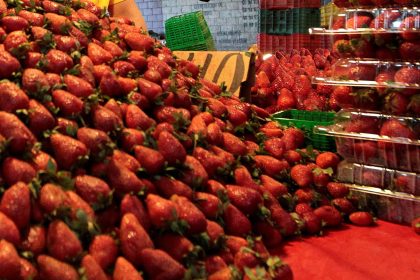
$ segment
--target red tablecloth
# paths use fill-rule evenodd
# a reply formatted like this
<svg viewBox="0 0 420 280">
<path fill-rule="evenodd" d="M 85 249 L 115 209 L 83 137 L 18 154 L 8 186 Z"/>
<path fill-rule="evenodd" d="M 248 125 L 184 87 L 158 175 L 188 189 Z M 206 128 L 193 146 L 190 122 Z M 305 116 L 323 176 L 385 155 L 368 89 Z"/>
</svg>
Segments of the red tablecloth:
<svg viewBox="0 0 420 280">
<path fill-rule="evenodd" d="M 278 253 L 292 268 L 296 280 L 387 280 L 420 280 L 420 236 L 415 234 L 410 227 L 390 223 L 378 220 L 377 226 L 368 228 L 346 225 L 341 230 L 331 230 L 321 237 L 312 237 L 289 241 Z"/>
</svg>

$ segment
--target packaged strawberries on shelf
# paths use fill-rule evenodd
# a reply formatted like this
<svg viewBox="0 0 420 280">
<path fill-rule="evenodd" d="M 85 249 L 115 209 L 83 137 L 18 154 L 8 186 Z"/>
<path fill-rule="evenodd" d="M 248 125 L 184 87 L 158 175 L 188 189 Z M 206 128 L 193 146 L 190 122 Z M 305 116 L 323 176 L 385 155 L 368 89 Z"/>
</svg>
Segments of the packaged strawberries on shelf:
<svg viewBox="0 0 420 280">
<path fill-rule="evenodd" d="M 401 193 L 397 193 L 389 190 L 383 190 L 378 188 L 355 185 L 348 185 L 347 186 L 350 190 L 349 197 L 358 201 L 359 208 L 364 209 L 369 209 L 374 213 L 377 218 L 391 222 L 397 223 L 410 224 L 416 217 L 420 216 L 420 197 Z"/>
<path fill-rule="evenodd" d="M 345 159 L 351 162 L 384 167 L 413 172 L 420 172 L 420 118 L 401 117 L 386 115 L 377 112 L 365 111 L 353 111 L 343 110 L 336 114 L 336 120 L 334 125 L 326 126 L 318 126 L 314 127 L 315 133 L 334 136 L 336 140 L 337 152 Z"/>
<path fill-rule="evenodd" d="M 342 57 L 375 58 L 386 60 L 394 60 L 399 59 L 416 61 L 420 59 L 420 14 L 418 8 L 376 8 L 372 9 L 346 9 L 335 15 L 330 19 L 330 24 L 328 28 L 312 28 L 309 30 L 311 34 L 321 34 L 328 35 L 333 37 L 333 43 L 332 50 L 337 53 Z"/>
<path fill-rule="evenodd" d="M 420 196 L 420 174 L 381 167 L 352 163 L 344 160 L 337 166 L 337 180 L 341 182 L 374 187 L 391 190 L 397 192 L 405 193 Z"/>
<path fill-rule="evenodd" d="M 339 59 L 336 63 L 332 65 L 331 69 L 326 76 L 314 76 L 311 81 L 319 86 L 334 86 L 331 96 L 339 107 L 346 109 L 352 108 L 379 111 L 393 115 L 408 116 L 413 116 L 415 117 L 420 115 L 420 62 L 410 62 L 382 61 L 375 59 Z"/>
<path fill-rule="evenodd" d="M 420 5 L 420 1 L 418 0 L 334 0 L 333 2 L 336 6 L 342 8 L 359 7 L 395 7 L 400 6 L 415 7 L 419 5 Z"/>
</svg>

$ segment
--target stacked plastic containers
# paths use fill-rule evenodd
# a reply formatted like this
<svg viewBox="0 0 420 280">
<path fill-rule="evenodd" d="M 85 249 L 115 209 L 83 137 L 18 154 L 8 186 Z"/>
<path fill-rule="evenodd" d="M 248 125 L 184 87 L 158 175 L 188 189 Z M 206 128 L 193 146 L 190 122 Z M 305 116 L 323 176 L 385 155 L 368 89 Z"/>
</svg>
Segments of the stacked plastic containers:
<svg viewBox="0 0 420 280">
<path fill-rule="evenodd" d="M 324 42 L 322 37 L 318 36 L 312 36 L 308 33 L 309 27 L 320 26 L 320 10 L 321 0 L 260 0 L 259 5 L 260 9 L 259 14 L 259 24 L 258 47 L 264 53 L 273 53 L 280 50 L 288 50 L 304 48 L 312 50 L 317 48 L 324 47 Z"/>
<path fill-rule="evenodd" d="M 332 68 L 330 75 L 323 77 L 313 77 L 313 83 L 334 86 L 333 95 L 344 109 L 337 114 L 333 125 L 315 127 L 315 133 L 336 137 L 337 152 L 345 159 L 340 164 L 337 171 L 338 180 L 347 183 L 355 196 L 367 206 L 374 210 L 379 218 L 393 222 L 409 223 L 420 214 L 420 9 L 412 5 L 419 5 L 418 1 L 395 0 L 391 1 L 365 0 L 354 1 L 336 0 L 335 4 L 342 8 L 338 14 L 332 17 L 327 28 L 311 28 L 309 33 L 329 36 L 333 41 L 333 51 L 342 56 Z M 373 5 L 380 2 L 385 4 L 380 7 Z"/>
</svg>

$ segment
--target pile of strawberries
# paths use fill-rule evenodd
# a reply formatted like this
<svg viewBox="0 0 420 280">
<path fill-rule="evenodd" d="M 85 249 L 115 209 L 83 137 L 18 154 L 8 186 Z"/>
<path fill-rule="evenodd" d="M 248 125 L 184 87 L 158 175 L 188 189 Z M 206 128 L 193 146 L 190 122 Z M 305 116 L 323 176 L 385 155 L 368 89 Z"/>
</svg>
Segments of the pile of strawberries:
<svg viewBox="0 0 420 280">
<path fill-rule="evenodd" d="M 269 116 L 267 111 L 230 95 L 217 85 L 198 78 L 199 68 L 190 62 L 175 59 L 170 51 L 142 32 L 128 20 L 109 17 L 88 0 L 58 2 L 34 0 L 0 1 L 2 43 L 0 49 L 0 167 L 0 279 L 34 279 L 53 280 L 96 279 L 292 279 L 292 271 L 278 257 L 270 255 L 268 249 L 281 245 L 284 239 L 300 233 L 317 234 L 325 227 L 339 226 L 345 218 L 359 225 L 372 224 L 372 217 L 367 212 L 356 212 L 356 201 L 346 198 L 349 191 L 344 185 L 332 182 L 331 175 L 340 160 L 336 154 L 301 148 L 305 137 L 299 129 L 282 127 L 265 119 Z M 303 72 L 298 79 L 308 78 Z"/>
<path fill-rule="evenodd" d="M 252 102 L 264 108 L 271 113 L 281 110 L 295 109 L 312 111 L 317 110 L 321 111 L 338 110 L 339 108 L 335 100 L 331 95 L 333 90 L 333 86 L 321 85 L 313 85 L 311 80 L 313 76 L 325 77 L 331 75 L 331 67 L 337 61 L 338 56 L 325 49 L 317 49 L 313 54 L 304 48 L 299 51 L 295 50 L 287 53 L 280 51 L 266 60 L 262 60 L 262 56 L 257 63 L 257 73 L 255 85 L 252 89 Z"/>
</svg>

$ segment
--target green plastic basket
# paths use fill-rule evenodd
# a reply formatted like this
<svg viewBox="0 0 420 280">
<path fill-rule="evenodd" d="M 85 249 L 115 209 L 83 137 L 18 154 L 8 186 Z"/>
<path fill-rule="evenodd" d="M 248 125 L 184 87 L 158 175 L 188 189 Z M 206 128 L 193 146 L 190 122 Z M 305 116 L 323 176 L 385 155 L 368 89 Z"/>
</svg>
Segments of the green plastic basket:
<svg viewBox="0 0 420 280">
<path fill-rule="evenodd" d="M 215 50 L 215 46 L 213 38 L 210 31 L 203 14 L 200 10 L 196 12 L 194 12 L 172 17 L 165 21 L 165 25 L 166 45 L 172 50 Z"/>
<path fill-rule="evenodd" d="M 334 123 L 335 113 L 331 112 L 314 111 L 310 111 L 296 110 L 294 109 L 292 110 L 281 111 L 273 114 L 271 118 L 282 125 L 288 127 L 292 126 L 296 127 L 305 131 L 307 136 L 308 142 L 307 144 L 312 146 L 316 149 L 323 151 L 336 151 L 336 145 L 334 137 L 316 134 L 313 131 L 314 126 L 319 125 L 331 125 Z"/>
</svg>

